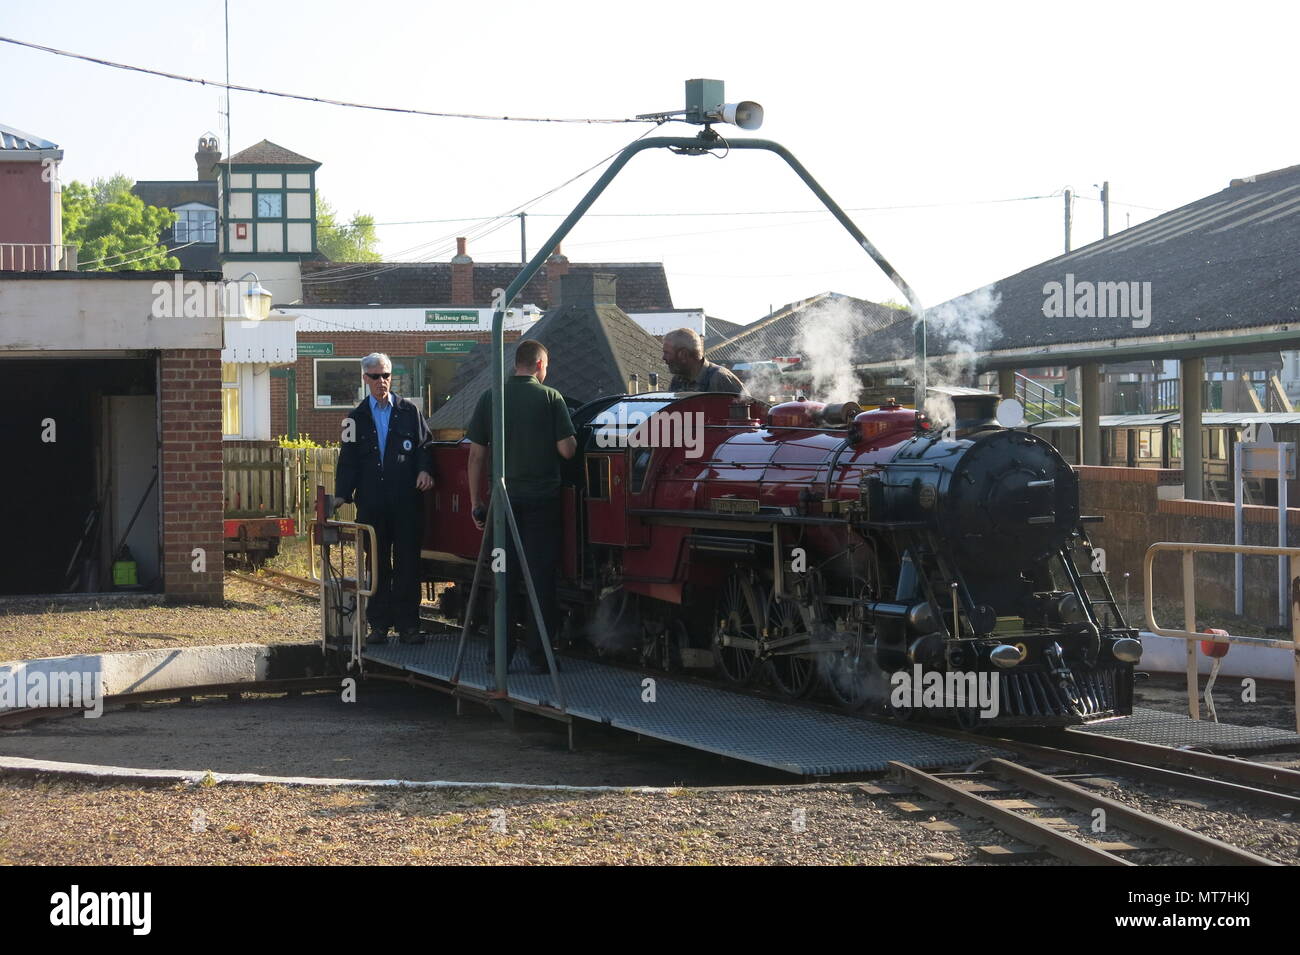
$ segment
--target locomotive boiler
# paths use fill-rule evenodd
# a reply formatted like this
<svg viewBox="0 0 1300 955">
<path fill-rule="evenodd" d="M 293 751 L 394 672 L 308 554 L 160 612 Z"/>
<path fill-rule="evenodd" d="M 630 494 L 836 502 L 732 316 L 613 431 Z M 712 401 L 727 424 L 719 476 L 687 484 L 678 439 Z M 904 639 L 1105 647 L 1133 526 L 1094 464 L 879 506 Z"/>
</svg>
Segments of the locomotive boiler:
<svg viewBox="0 0 1300 955">
<path fill-rule="evenodd" d="M 954 396 L 955 422 L 941 431 L 924 414 L 892 403 L 873 409 L 801 400 L 771 406 L 742 395 L 654 393 L 605 397 L 573 411 L 581 451 L 569 465 L 562 493 L 564 534 L 559 598 L 566 615 L 561 640 L 572 650 L 622 657 L 662 670 L 712 670 L 721 680 L 797 699 L 820 693 L 847 710 L 868 706 L 906 718 L 924 708 L 965 725 L 1065 725 L 1131 713 L 1133 669 L 1142 649 L 1093 559 L 1075 473 L 1051 445 L 1031 433 L 1001 426 L 996 419 L 997 395 Z M 443 612 L 457 621 L 486 619 L 487 599 L 468 600 L 482 537 L 470 518 L 466 468 L 468 444 L 435 444 L 436 490 L 428 495 L 423 551 L 426 579 L 451 583 L 441 597 Z"/>
</svg>

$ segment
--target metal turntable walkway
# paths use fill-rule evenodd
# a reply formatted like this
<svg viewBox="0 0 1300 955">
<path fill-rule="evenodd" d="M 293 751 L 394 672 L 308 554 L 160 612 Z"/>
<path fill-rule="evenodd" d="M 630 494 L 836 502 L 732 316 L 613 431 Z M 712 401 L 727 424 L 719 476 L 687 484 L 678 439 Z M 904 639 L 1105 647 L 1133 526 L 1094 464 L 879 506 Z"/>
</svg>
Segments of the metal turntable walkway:
<svg viewBox="0 0 1300 955">
<path fill-rule="evenodd" d="M 567 716 L 802 776 L 820 776 L 883 771 L 891 759 L 926 768 L 961 766 L 1003 751 L 924 733 L 904 726 L 879 723 L 845 715 L 771 701 L 665 676 L 654 676 L 654 702 L 642 702 L 646 675 L 586 660 L 564 658 L 561 673 Z M 458 636 L 434 636 L 424 645 L 407 646 L 396 643 L 365 647 L 363 658 L 450 686 Z M 509 700 L 529 706 L 558 710 L 550 676 L 509 673 Z M 490 685 L 483 642 L 475 639 L 468 644 L 459 686 L 483 692 Z"/>
<path fill-rule="evenodd" d="M 1191 746 L 1213 751 L 1241 752 L 1300 746 L 1300 735 L 1290 731 L 1260 726 L 1247 726 L 1192 719 L 1185 714 L 1173 713 L 1135 706 L 1132 715 L 1128 717 L 1068 728 L 1068 732 L 1112 737 L 1178 748 Z"/>
</svg>

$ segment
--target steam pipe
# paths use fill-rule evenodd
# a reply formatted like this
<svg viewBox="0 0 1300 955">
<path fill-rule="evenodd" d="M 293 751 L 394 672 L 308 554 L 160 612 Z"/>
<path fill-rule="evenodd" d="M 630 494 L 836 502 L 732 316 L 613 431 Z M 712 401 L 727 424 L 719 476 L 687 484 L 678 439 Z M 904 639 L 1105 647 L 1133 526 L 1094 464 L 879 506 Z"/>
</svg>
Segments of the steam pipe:
<svg viewBox="0 0 1300 955">
<path fill-rule="evenodd" d="M 732 150 L 754 149 L 773 152 L 785 161 L 903 294 L 916 314 L 917 382 L 917 405 L 923 407 L 925 395 L 925 343 L 924 310 L 916 293 L 847 215 L 793 155 L 782 145 L 766 139 L 742 139 L 723 141 L 714 134 L 712 138 L 703 133 L 697 137 L 659 137 L 637 140 L 621 152 L 504 291 L 495 297 L 492 330 L 492 489 L 506 499 L 504 479 L 504 319 L 506 311 L 572 229 L 633 156 L 647 149 L 668 148 L 695 154 L 723 145 Z M 507 693 L 507 640 L 506 617 L 508 597 L 504 587 L 496 587 L 494 595 L 495 695 L 504 700 Z M 505 509 L 510 503 L 505 499 L 493 512 L 493 547 L 506 549 L 509 533 Z"/>
</svg>

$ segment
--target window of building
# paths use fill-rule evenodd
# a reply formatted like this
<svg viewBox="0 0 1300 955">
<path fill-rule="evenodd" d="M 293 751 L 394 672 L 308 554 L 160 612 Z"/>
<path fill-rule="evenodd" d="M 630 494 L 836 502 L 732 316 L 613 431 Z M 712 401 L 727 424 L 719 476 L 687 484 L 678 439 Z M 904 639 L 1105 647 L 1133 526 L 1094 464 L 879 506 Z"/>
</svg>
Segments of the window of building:
<svg viewBox="0 0 1300 955">
<path fill-rule="evenodd" d="M 230 436 L 237 436 L 241 434 L 240 410 L 238 376 L 238 368 L 236 364 L 222 362 L 222 415 L 223 435 Z"/>
<path fill-rule="evenodd" d="M 173 238 L 178 243 L 215 243 L 217 238 L 217 224 L 216 209 L 195 204 L 175 209 L 177 219 L 173 228 Z"/>
<path fill-rule="evenodd" d="M 348 411 L 357 404 L 365 393 L 361 379 L 360 355 L 355 358 L 337 359 L 317 359 L 314 364 L 313 406 L 318 409 L 341 408 Z"/>
<path fill-rule="evenodd" d="M 1163 436 L 1160 429 L 1139 429 L 1138 434 L 1138 446 L 1137 455 L 1139 459 L 1149 460 L 1162 458 L 1163 452 Z"/>
</svg>

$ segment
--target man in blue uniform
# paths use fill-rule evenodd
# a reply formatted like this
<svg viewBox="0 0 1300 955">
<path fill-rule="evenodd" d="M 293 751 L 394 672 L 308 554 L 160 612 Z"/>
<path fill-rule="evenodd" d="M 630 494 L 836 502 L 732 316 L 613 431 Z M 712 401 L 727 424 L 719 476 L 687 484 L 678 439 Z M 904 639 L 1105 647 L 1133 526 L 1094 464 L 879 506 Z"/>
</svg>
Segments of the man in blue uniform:
<svg viewBox="0 0 1300 955">
<path fill-rule="evenodd" d="M 554 635 L 558 624 L 557 573 L 561 558 L 560 460 L 573 458 L 577 448 L 575 432 L 565 401 L 558 391 L 544 385 L 550 357 L 541 342 L 526 339 L 516 347 L 514 375 L 505 381 L 505 480 L 512 510 L 548 634 Z M 488 450 L 492 437 L 490 390 L 481 396 L 471 420 L 467 435 L 471 443 L 467 471 L 475 524 L 484 529 L 484 477 L 491 474 Z M 547 673 L 546 659 L 536 622 L 530 612 L 526 647 L 530 673 Z M 519 577 L 512 543 L 508 551 L 506 592 L 514 594 Z"/>
<path fill-rule="evenodd" d="M 369 600 L 367 614 L 370 633 L 366 643 L 379 644 L 386 642 L 389 629 L 396 626 L 402 643 L 422 642 L 419 624 L 419 553 L 423 524 L 422 493 L 433 487 L 430 433 L 417 405 L 391 392 L 392 365 L 387 355 L 375 352 L 362 359 L 363 380 L 370 393 L 346 418 L 336 480 L 335 496 L 343 502 L 356 501 L 358 522 L 374 526 L 378 544 L 376 592 Z"/>
</svg>

